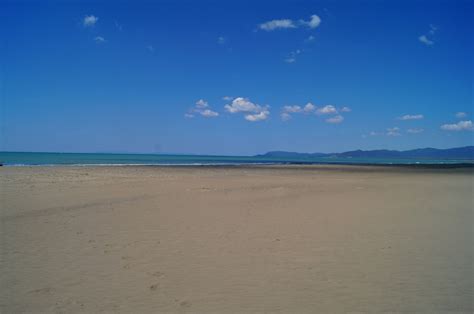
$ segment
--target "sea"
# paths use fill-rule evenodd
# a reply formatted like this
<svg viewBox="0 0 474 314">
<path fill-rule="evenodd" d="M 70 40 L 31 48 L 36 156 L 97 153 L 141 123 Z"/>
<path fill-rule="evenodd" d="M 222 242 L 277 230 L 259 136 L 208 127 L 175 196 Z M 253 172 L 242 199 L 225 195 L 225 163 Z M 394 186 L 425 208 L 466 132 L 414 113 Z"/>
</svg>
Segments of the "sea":
<svg viewBox="0 0 474 314">
<path fill-rule="evenodd" d="M 285 158 L 254 156 L 228 156 L 194 155 L 152 154 L 128 154 L 106 153 L 60 153 L 26 152 L 0 152 L 0 164 L 4 166 L 129 166 L 133 165 L 178 166 L 220 166 L 259 165 L 310 164 L 385 165 L 461 165 L 474 166 L 474 160 L 448 159 L 413 159 L 405 158 L 401 159 L 379 158 L 340 158 L 326 157 L 296 158 Z"/>
</svg>

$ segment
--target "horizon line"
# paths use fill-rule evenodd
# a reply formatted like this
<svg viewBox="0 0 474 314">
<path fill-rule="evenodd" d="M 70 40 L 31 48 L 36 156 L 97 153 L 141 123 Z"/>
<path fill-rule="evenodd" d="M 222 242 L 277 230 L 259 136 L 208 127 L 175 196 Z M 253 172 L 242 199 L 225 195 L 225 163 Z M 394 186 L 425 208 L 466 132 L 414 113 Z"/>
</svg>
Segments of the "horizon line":
<svg viewBox="0 0 474 314">
<path fill-rule="evenodd" d="M 272 152 L 281 152 L 301 154 L 338 154 L 355 151 L 378 151 L 382 150 L 403 152 L 408 151 L 422 149 L 430 149 L 445 150 L 450 149 L 463 148 L 474 147 L 474 145 L 467 145 L 465 146 L 460 146 L 445 148 L 427 147 L 423 147 L 400 150 L 396 149 L 381 148 L 365 150 L 359 148 L 337 152 L 301 152 L 286 150 L 269 150 L 265 152 L 251 155 L 236 155 L 214 154 L 185 153 L 173 153 L 169 152 L 159 153 L 148 152 L 150 153 L 142 152 L 72 152 L 50 151 L 12 151 L 0 150 L 0 153 L 33 153 L 56 154 L 110 154 L 133 155 L 174 155 L 197 156 L 224 157 L 253 157 L 266 154 Z"/>
</svg>

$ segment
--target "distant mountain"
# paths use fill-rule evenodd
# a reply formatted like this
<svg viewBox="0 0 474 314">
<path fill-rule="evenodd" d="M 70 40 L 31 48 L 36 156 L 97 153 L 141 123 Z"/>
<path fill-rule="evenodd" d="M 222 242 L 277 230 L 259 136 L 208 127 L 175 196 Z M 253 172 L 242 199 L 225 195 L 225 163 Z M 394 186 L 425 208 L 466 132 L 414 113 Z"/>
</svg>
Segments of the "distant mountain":
<svg viewBox="0 0 474 314">
<path fill-rule="evenodd" d="M 416 149 L 403 151 L 393 150 L 357 150 L 338 153 L 303 153 L 280 151 L 272 151 L 261 155 L 257 155 L 256 157 L 276 158 L 295 158 L 308 159 L 318 157 L 354 158 L 416 158 L 439 159 L 474 159 L 474 146 L 465 146 L 467 147 L 462 147 L 446 149 L 426 148 Z"/>
</svg>

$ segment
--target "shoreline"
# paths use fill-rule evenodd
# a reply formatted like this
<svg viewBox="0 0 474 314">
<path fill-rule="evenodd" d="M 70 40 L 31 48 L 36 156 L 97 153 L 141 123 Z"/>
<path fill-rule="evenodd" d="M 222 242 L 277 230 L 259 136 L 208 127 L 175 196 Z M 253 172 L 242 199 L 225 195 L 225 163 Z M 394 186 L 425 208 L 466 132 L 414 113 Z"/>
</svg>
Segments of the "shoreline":
<svg viewBox="0 0 474 314">
<path fill-rule="evenodd" d="M 19 169 L 24 168 L 53 168 L 57 169 L 64 168 L 69 169 L 76 168 L 80 169 L 93 168 L 138 168 L 189 169 L 263 169 L 271 170 L 269 169 L 308 170 L 346 170 L 351 171 L 356 170 L 360 171 L 369 170 L 433 170 L 463 170 L 474 173 L 474 162 L 472 163 L 445 163 L 435 164 L 429 163 L 423 164 L 419 163 L 413 164 L 391 164 L 369 163 L 283 163 L 277 163 L 273 164 L 269 163 L 253 164 L 43 164 L 33 165 L 23 164 L 3 165 L 4 169 L 15 168 Z"/>
</svg>

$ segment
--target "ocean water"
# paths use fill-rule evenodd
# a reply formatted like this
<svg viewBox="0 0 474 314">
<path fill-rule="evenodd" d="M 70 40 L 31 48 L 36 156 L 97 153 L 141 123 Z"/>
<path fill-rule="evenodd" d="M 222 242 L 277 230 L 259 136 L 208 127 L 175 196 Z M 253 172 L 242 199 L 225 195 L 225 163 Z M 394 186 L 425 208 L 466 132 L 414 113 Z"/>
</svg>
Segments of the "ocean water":
<svg viewBox="0 0 474 314">
<path fill-rule="evenodd" d="M 19 152 L 0 152 L 0 163 L 6 166 L 25 166 L 46 165 L 50 166 L 59 165 L 159 165 L 165 166 L 168 165 L 234 165 L 257 164 L 369 164 L 388 165 L 401 164 L 405 165 L 414 164 L 427 164 L 431 165 L 444 164 L 467 164 L 474 165 L 473 160 L 433 159 L 399 159 L 377 158 L 334 158 L 330 157 L 306 158 L 275 158 L 243 156 L 217 156 L 195 155 L 176 155 L 154 154 L 120 154 L 98 153 L 41 153 Z"/>
</svg>

